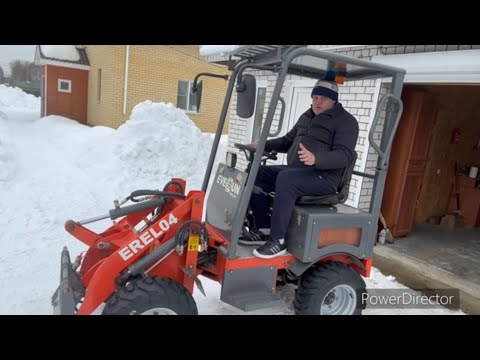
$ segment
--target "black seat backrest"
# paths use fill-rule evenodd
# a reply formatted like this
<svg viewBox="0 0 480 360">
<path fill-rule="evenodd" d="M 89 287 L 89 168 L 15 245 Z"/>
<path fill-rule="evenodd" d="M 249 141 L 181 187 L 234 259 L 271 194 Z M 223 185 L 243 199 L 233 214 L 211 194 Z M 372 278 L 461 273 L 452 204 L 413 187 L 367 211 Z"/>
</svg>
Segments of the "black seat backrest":
<svg viewBox="0 0 480 360">
<path fill-rule="evenodd" d="M 296 204 L 301 205 L 333 205 L 343 203 L 348 199 L 349 191 L 349 187 L 353 173 L 357 158 L 357 154 L 355 150 L 353 157 L 349 165 L 345 169 L 343 173 L 342 179 L 337 193 L 318 196 L 305 196 L 301 197 L 297 200 Z"/>
</svg>

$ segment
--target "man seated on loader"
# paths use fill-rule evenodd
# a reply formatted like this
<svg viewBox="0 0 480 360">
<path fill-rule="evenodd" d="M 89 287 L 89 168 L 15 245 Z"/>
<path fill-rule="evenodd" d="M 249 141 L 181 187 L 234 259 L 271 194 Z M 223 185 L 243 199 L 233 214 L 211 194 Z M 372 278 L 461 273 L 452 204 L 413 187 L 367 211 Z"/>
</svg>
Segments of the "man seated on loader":
<svg viewBox="0 0 480 360">
<path fill-rule="evenodd" d="M 345 168 L 348 167 L 355 155 L 355 148 L 360 130 L 357 121 L 338 101 L 338 84 L 320 79 L 315 85 L 311 93 L 312 101 L 311 108 L 301 115 L 295 125 L 285 136 L 266 141 L 265 152 L 274 150 L 280 153 L 287 153 L 287 159 L 288 165 L 264 165 L 260 166 L 254 185 L 260 187 L 264 193 L 276 192 L 273 204 L 273 210 L 270 217 L 268 213 L 269 205 L 269 199 L 262 194 L 252 193 L 250 204 L 255 223 L 256 229 L 270 228 L 270 233 L 265 239 L 265 244 L 254 250 L 253 254 L 257 257 L 269 259 L 286 253 L 286 245 L 285 238 L 291 215 L 297 199 L 302 196 L 317 196 L 337 193 Z M 248 243 L 248 238 L 241 242 Z"/>
</svg>

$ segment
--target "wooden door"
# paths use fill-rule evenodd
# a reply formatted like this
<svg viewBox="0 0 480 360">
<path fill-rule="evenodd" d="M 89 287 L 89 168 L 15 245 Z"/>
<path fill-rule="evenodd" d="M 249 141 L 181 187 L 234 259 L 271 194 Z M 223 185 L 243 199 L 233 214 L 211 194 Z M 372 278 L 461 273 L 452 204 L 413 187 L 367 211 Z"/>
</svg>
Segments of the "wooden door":
<svg viewBox="0 0 480 360">
<path fill-rule="evenodd" d="M 382 212 L 394 236 L 404 236 L 410 233 L 413 225 L 415 210 L 428 157 L 434 123 L 436 116 L 436 107 L 434 98 L 430 93 L 413 88 L 406 87 L 403 92 L 402 99 L 405 108 L 393 143 L 382 206 Z"/>
</svg>

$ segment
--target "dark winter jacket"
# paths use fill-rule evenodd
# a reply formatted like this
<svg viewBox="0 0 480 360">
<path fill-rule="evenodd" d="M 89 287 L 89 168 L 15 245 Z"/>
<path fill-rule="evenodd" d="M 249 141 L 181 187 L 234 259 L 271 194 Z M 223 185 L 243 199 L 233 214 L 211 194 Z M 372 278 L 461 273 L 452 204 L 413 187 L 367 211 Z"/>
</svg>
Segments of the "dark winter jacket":
<svg viewBox="0 0 480 360">
<path fill-rule="evenodd" d="M 296 166 L 306 166 L 299 160 L 298 153 L 300 141 L 305 148 L 313 153 L 315 157 L 315 162 L 314 166 L 317 171 L 328 178 L 338 187 L 342 177 L 343 171 L 349 164 L 353 156 L 359 133 L 359 127 L 357 121 L 351 114 L 346 111 L 339 102 L 333 108 L 316 116 L 311 108 L 301 115 L 294 127 L 283 137 L 276 139 L 268 140 L 265 147 L 266 151 L 276 150 L 278 152 L 288 152 L 287 159 L 289 165 Z"/>
</svg>

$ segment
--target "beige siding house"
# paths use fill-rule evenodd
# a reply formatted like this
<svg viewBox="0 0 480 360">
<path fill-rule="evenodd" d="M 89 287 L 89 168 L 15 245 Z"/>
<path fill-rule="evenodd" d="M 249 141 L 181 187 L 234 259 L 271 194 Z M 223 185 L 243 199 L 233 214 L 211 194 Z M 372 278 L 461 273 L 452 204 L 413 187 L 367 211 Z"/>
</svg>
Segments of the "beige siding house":
<svg viewBox="0 0 480 360">
<path fill-rule="evenodd" d="M 230 73 L 226 67 L 221 65 L 208 63 L 199 56 L 199 45 L 86 45 L 85 47 L 91 66 L 88 82 L 88 123 L 92 125 L 101 125 L 116 128 L 129 119 L 132 110 L 137 104 L 146 100 L 169 103 L 185 110 L 190 119 L 199 127 L 202 132 L 214 132 L 220 114 L 227 85 L 227 81 L 220 79 L 202 77 L 203 85 L 202 105 L 199 112 L 195 110 L 192 99 L 188 99 L 186 90 L 198 72 L 209 72 L 222 75 Z"/>
</svg>

